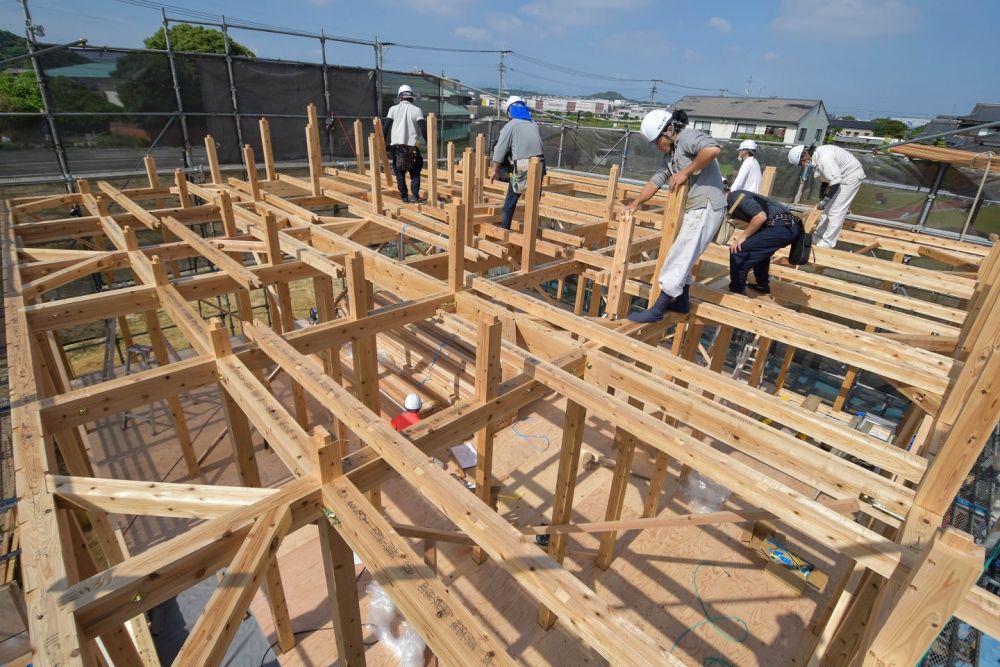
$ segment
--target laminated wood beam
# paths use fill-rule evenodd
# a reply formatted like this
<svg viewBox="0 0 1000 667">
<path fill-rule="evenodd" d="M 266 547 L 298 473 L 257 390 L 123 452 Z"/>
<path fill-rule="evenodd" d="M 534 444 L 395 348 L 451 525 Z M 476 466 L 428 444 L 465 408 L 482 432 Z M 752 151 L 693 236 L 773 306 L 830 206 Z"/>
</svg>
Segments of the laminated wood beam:
<svg viewBox="0 0 1000 667">
<path fill-rule="evenodd" d="M 661 235 L 657 258 L 650 283 L 649 304 L 654 303 L 658 298 L 660 293 L 659 276 L 666 258 L 673 243 L 682 226 L 690 186 L 690 182 L 686 182 L 676 189 L 669 191 L 663 211 Z"/>
<path fill-rule="evenodd" d="M 501 335 L 501 323 L 495 315 L 481 315 L 478 325 L 476 348 L 476 356 L 475 397 L 478 402 L 485 403 L 495 398 L 501 378 L 500 351 Z M 476 483 L 476 495 L 486 504 L 496 509 L 492 499 L 493 465 L 493 442 L 496 429 L 495 422 L 490 422 L 476 432 L 475 441 L 477 460 L 475 477 Z M 480 564 L 485 561 L 486 555 L 481 548 L 477 547 L 473 549 L 473 560 Z"/>
<path fill-rule="evenodd" d="M 616 614 L 589 589 L 533 546 L 520 543 L 517 531 L 489 509 L 470 501 L 469 493 L 453 482 L 447 473 L 428 461 L 418 449 L 380 420 L 372 420 L 369 412 L 350 394 L 330 381 L 312 361 L 299 355 L 278 337 L 259 327 L 250 327 L 248 332 L 286 372 L 296 375 L 311 394 L 324 397 L 334 413 L 411 483 L 420 479 L 419 485 L 426 497 L 447 516 L 476 540 L 479 545 L 534 596 L 568 621 L 574 632 L 586 640 L 602 655 L 619 664 L 651 664 L 669 657 L 668 649 L 655 643 L 626 620 Z"/>
<path fill-rule="evenodd" d="M 377 166 L 381 160 L 385 181 L 385 185 L 391 188 L 393 175 L 386 147 L 381 118 L 373 118 L 373 133 L 375 137 L 376 145 L 376 152 L 370 155 L 373 171 L 378 171 Z"/>
<path fill-rule="evenodd" d="M 577 334 L 666 373 L 670 376 L 684 378 L 691 384 L 761 415 L 771 416 L 775 421 L 804 433 L 816 440 L 850 453 L 911 480 L 919 480 L 926 468 L 926 460 L 854 430 L 828 420 L 812 412 L 804 411 L 760 390 L 748 390 L 747 385 L 717 375 L 697 365 L 681 360 L 664 350 L 658 349 L 597 324 L 579 319 L 560 309 L 555 309 L 526 296 L 480 279 L 474 279 L 472 288 L 531 314 L 535 315 Z"/>
<path fill-rule="evenodd" d="M 625 294 L 625 285 L 629 261 L 632 250 L 632 243 L 635 227 L 634 217 L 630 215 L 624 215 L 618 223 L 614 257 L 612 263 L 612 268 L 608 286 L 608 302 L 607 311 L 612 319 L 618 319 L 624 317 L 627 313 L 631 298 Z"/>
<path fill-rule="evenodd" d="M 269 122 L 266 117 L 261 117 L 258 122 L 263 157 L 265 166 L 265 176 L 267 181 L 273 181 L 277 178 L 276 173 Z"/>
<path fill-rule="evenodd" d="M 264 572 L 273 564 L 281 541 L 291 527 L 291 514 L 286 506 L 269 511 L 257 519 L 192 629 L 176 658 L 177 664 L 192 664 L 212 666 L 220 665 L 264 576 Z"/>
<path fill-rule="evenodd" d="M 925 550 L 920 560 L 911 570 L 885 621 L 881 625 L 870 645 L 862 648 L 862 664 L 867 665 L 908 667 L 918 663 L 942 629 L 958 608 L 969 589 L 981 574 L 984 560 L 984 548 L 973 543 L 970 536 L 950 528 L 937 532 Z"/>
<path fill-rule="evenodd" d="M 541 184 L 542 164 L 538 158 L 530 159 L 526 185 L 525 200 L 524 222 L 522 228 L 522 243 L 521 270 L 530 271 L 534 269 L 537 240 L 539 229 L 539 199 L 541 192 Z"/>
<path fill-rule="evenodd" d="M 69 266 L 25 284 L 22 293 L 25 299 L 30 300 L 41 296 L 55 289 L 96 272 L 118 268 L 127 262 L 127 256 L 119 252 L 102 252 L 81 260 Z"/>
<path fill-rule="evenodd" d="M 364 131 L 361 119 L 356 119 L 354 123 L 354 149 L 356 162 L 357 174 L 361 176 L 366 176 L 364 146 Z"/>
<path fill-rule="evenodd" d="M 426 139 L 427 143 L 428 159 L 427 167 L 428 171 L 428 183 L 429 181 L 428 196 L 429 202 L 434 206 L 438 206 L 438 123 L 436 114 L 432 112 L 427 115 L 426 119 L 427 135 Z"/>
</svg>

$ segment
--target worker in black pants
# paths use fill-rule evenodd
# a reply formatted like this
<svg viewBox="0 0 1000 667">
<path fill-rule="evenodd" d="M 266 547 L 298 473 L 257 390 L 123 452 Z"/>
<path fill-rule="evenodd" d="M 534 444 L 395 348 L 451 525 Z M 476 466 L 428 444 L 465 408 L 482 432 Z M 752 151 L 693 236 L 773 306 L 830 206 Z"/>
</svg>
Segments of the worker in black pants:
<svg viewBox="0 0 1000 667">
<path fill-rule="evenodd" d="M 759 293 L 770 293 L 769 278 L 770 259 L 778 250 L 793 243 L 803 231 L 802 223 L 786 206 L 761 195 L 745 190 L 737 190 L 729 193 L 727 200 L 728 212 L 731 219 L 739 220 L 749 223 L 742 231 L 733 235 L 729 243 L 730 251 L 730 280 L 729 291 L 745 295 L 747 287 Z M 757 283 L 747 285 L 747 277 L 752 268 Z"/>
</svg>

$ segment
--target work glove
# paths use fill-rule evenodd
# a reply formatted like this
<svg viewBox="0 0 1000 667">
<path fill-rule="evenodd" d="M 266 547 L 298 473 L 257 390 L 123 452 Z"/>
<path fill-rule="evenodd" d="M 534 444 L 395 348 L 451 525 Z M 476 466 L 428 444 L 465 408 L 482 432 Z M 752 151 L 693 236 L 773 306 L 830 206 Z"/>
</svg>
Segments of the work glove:
<svg viewBox="0 0 1000 667">
<path fill-rule="evenodd" d="M 824 211 L 826 207 L 830 201 L 830 197 L 827 196 L 822 198 L 817 204 L 817 209 L 820 211 Z"/>
</svg>

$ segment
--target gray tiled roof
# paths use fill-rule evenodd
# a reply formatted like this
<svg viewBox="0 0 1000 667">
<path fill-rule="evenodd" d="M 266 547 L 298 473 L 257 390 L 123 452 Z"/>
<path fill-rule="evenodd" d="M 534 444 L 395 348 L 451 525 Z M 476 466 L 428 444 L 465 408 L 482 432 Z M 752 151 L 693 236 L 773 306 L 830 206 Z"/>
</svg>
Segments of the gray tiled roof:
<svg viewBox="0 0 1000 667">
<path fill-rule="evenodd" d="M 790 122 L 798 122 L 809 112 L 822 102 L 818 100 L 766 98 L 686 96 L 674 103 L 674 108 L 686 110 L 689 116 L 700 117 Z"/>
</svg>

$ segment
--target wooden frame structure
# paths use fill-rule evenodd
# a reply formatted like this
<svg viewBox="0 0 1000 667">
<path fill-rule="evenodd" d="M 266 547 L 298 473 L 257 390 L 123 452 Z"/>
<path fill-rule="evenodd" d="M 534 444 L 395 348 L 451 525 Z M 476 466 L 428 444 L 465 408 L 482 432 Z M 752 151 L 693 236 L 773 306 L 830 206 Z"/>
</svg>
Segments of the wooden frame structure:
<svg viewBox="0 0 1000 667">
<path fill-rule="evenodd" d="M 223 178 L 207 138 L 212 183 L 196 186 L 177 171 L 173 185 L 162 185 L 150 157 L 148 186 L 121 191 L 108 183 L 80 183 L 80 194 L 8 200 L 3 227 L 5 304 L 23 572 L 36 665 L 157 664 L 144 612 L 225 567 L 225 576 L 183 648 L 179 664 L 218 664 L 258 586 L 266 589 L 282 651 L 295 644 L 274 553 L 284 537 L 308 523 L 320 526 L 327 586 L 341 664 L 365 664 L 351 552 L 358 554 L 442 663 L 458 665 L 514 663 L 498 635 L 458 600 L 404 538 L 413 535 L 475 544 L 475 560 L 491 559 L 536 600 L 544 629 L 559 621 L 612 664 L 680 664 L 668 647 L 645 632 L 561 566 L 572 531 L 602 532 L 598 568 L 613 564 L 617 533 L 679 520 L 658 515 L 671 459 L 720 483 L 760 510 L 702 518 L 708 524 L 775 516 L 852 559 L 854 575 L 838 579 L 823 622 L 813 629 L 812 657 L 824 664 L 914 664 L 952 614 L 991 634 L 1000 635 L 998 598 L 975 586 L 983 553 L 967 536 L 938 526 L 998 418 L 1000 354 L 1000 251 L 857 223 L 842 238 L 860 251 L 817 249 L 814 271 L 775 264 L 774 299 L 752 299 L 713 288 L 727 260 L 725 246 L 712 246 L 697 269 L 691 313 L 641 327 L 622 319 L 634 297 L 655 299 L 655 274 L 683 215 L 685 191 L 658 196 L 631 220 L 618 219 L 617 204 L 635 187 L 606 179 L 532 171 L 514 230 L 495 227 L 504 190 L 487 181 L 483 141 L 445 169 L 428 169 L 432 205 L 402 205 L 381 178 L 379 133 L 370 136 L 368 170 L 341 171 L 320 165 L 315 111 L 305 132 L 311 156 L 308 178 L 276 173 L 265 145 L 263 180 L 247 145 L 245 175 Z M 496 513 L 490 496 L 493 437 L 506 416 L 551 392 L 566 398 L 558 474 L 552 497 L 551 541 L 543 550 Z M 475 359 L 443 409 L 400 435 L 381 418 L 377 403 L 393 382 L 379 375 L 376 338 L 421 322 L 462 341 Z M 112 479 L 94 469 L 86 423 L 166 399 L 191 483 Z M 57 335 L 62 329 L 143 312 L 158 366 L 84 387 L 74 383 Z M 239 487 L 204 484 L 178 394 L 209 385 L 221 393 Z M 584 423 L 590 415 L 614 423 L 617 454 L 604 524 L 570 525 Z M 881 376 L 913 402 L 892 443 L 886 443 L 831 419 L 861 370 Z M 850 367 L 837 404 L 821 413 L 779 396 L 796 348 L 835 359 Z M 437 534 L 390 524 L 379 512 L 379 485 L 399 475 L 454 523 L 459 532 Z M 130 556 L 111 520 L 111 514 L 193 517 L 204 521 L 183 534 Z M 477 494 L 470 494 L 431 461 L 431 455 L 470 435 L 478 451 Z M 637 444 L 657 453 L 641 519 L 622 520 L 623 499 Z M 295 479 L 279 488 L 263 488 L 250 438 L 254 430 L 264 437 Z M 757 334 L 757 358 L 746 380 L 720 373 L 735 330 Z M 96 272 L 128 271 L 132 284 L 78 297 L 47 299 L 56 289 Z M 191 301 L 229 294 L 237 305 L 240 335 L 201 318 Z M 311 279 L 320 323 L 297 329 L 288 284 Z M 787 349 L 775 389 L 761 387 L 767 351 L 778 344 Z M 180 329 L 189 348 L 173 359 L 164 342 L 160 312 Z M 265 374 L 277 368 L 291 380 L 291 406 L 275 398 Z M 397 261 L 375 248 L 395 241 L 420 243 L 424 251 Z M 196 255 L 216 266 L 216 272 L 184 277 L 177 262 Z M 255 320 L 250 295 L 259 289 L 267 296 L 273 326 Z M 576 280 L 575 309 L 562 305 L 564 290 Z M 80 204 L 84 217 L 52 215 L 69 204 Z M 905 264 L 904 257 L 927 257 L 938 269 Z M 718 331 L 710 351 L 699 343 L 707 327 Z M 504 265 L 514 270 L 492 280 L 486 272 Z M 94 538 L 81 548 L 81 518 Z M 896 293 L 893 284 L 908 286 L 924 298 Z M 52 247 L 71 238 L 87 250 Z M 205 223 L 215 232 L 202 236 L 191 226 Z M 540 289 L 556 280 L 557 300 Z"/>
</svg>

